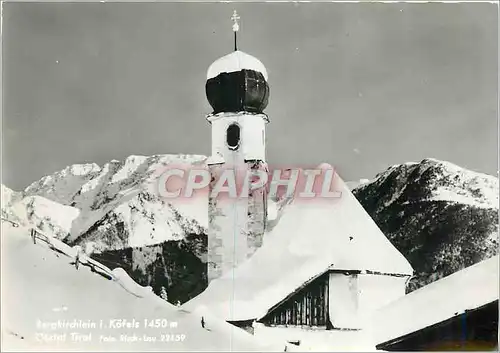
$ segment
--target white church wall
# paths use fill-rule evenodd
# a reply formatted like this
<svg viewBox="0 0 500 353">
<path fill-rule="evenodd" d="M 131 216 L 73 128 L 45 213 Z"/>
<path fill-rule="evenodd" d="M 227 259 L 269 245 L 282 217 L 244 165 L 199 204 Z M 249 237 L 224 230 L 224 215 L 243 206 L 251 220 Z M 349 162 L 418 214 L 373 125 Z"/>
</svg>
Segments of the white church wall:
<svg viewBox="0 0 500 353">
<path fill-rule="evenodd" d="M 347 275 L 340 273 L 330 273 L 329 286 L 329 309 L 330 321 L 335 328 L 356 329 L 361 329 L 366 328 L 373 314 L 382 307 L 404 296 L 405 295 L 406 283 L 408 277 L 399 277 L 386 275 L 364 274 L 355 274 Z"/>
<path fill-rule="evenodd" d="M 400 277 L 385 275 L 363 274 L 358 276 L 358 288 L 359 292 L 358 307 L 358 316 L 360 323 L 363 327 L 368 327 L 372 316 L 378 309 L 404 296 L 408 277 Z"/>
<path fill-rule="evenodd" d="M 340 273 L 330 273 L 329 282 L 329 314 L 331 323 L 335 328 L 346 329 L 357 329 L 361 327 L 358 315 L 358 275 L 353 274 L 347 275 Z"/>
<path fill-rule="evenodd" d="M 335 330 L 317 329 L 298 327 L 284 327 L 268 326 L 258 323 L 254 323 L 254 336 L 261 341 L 277 343 L 295 342 L 300 341 L 300 345 L 295 350 L 300 351 L 375 351 L 374 345 L 370 338 L 362 331 L 349 331 Z"/>
</svg>

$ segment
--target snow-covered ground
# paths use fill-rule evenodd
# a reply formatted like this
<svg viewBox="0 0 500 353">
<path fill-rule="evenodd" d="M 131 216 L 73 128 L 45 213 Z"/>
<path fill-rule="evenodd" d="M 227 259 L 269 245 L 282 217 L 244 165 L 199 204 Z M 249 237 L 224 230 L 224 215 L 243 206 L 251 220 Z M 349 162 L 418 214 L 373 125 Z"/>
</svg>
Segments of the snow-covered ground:
<svg viewBox="0 0 500 353">
<path fill-rule="evenodd" d="M 211 316 L 206 309 L 200 308 L 194 313 L 176 307 L 154 295 L 149 288 L 138 286 L 121 268 L 112 272 L 103 267 L 105 273 L 112 274 L 107 278 L 91 271 L 84 256 L 78 271 L 74 265 L 75 249 L 49 237 L 57 251 L 38 239 L 35 245 L 29 235 L 29 228 L 12 226 L 9 222 L 2 222 L 2 351 L 24 350 L 37 351 L 66 351 L 70 350 L 101 351 L 233 351 L 237 350 L 252 351 L 270 350 L 283 351 L 284 344 L 265 345 L 246 332 Z M 205 322 L 205 329 L 201 325 L 202 315 Z M 134 327 L 121 327 L 125 322 Z"/>
</svg>

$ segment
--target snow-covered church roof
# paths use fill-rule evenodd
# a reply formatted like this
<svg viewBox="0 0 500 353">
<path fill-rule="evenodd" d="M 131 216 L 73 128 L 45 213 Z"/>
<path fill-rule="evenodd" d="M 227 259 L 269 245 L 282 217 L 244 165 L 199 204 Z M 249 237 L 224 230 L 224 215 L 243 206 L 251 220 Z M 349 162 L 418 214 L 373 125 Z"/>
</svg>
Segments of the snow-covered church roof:
<svg viewBox="0 0 500 353">
<path fill-rule="evenodd" d="M 243 69 L 252 70 L 262 73 L 262 74 L 267 81 L 268 77 L 267 71 L 265 67 L 260 60 L 248 54 L 241 51 L 235 51 L 218 59 L 209 66 L 207 73 L 207 80 L 217 77 L 221 73 L 226 73 L 237 72 L 243 70 Z"/>
<path fill-rule="evenodd" d="M 333 190 L 342 192 L 340 198 L 305 200 L 295 199 L 286 208 L 278 223 L 269 233 L 265 234 L 263 246 L 257 250 L 251 258 L 237 268 L 212 281 L 205 291 L 185 305 L 189 307 L 204 305 L 217 315 L 229 321 L 235 321 L 262 318 L 271 308 L 311 280 L 331 269 L 369 271 L 410 276 L 413 272 L 412 267 L 402 254 L 392 245 L 354 196 L 336 173 L 332 182 Z"/>
</svg>

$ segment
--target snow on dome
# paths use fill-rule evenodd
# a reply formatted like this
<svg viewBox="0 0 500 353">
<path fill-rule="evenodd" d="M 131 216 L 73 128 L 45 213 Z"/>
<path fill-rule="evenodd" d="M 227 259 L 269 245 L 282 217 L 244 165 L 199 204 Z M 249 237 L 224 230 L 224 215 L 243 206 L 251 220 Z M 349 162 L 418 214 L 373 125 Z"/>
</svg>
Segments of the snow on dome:
<svg viewBox="0 0 500 353">
<path fill-rule="evenodd" d="M 328 170 L 334 170 L 334 167 L 331 165 L 327 163 L 321 163 L 317 168 L 323 171 Z"/>
<path fill-rule="evenodd" d="M 209 68 L 207 72 L 207 80 L 217 77 L 221 73 L 226 73 L 237 72 L 244 69 L 253 70 L 261 73 L 267 81 L 268 77 L 267 71 L 265 67 L 260 60 L 252 56 L 241 51 L 235 51 L 216 60 Z"/>
</svg>

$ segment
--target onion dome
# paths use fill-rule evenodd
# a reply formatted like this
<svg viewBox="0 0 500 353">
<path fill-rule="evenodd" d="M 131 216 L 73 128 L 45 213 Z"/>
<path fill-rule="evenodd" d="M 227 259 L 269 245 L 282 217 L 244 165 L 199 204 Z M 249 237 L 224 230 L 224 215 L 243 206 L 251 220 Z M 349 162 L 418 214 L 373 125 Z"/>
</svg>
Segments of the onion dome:
<svg viewBox="0 0 500 353">
<path fill-rule="evenodd" d="M 222 112 L 241 112 L 262 113 L 268 103 L 270 89 L 267 82 L 268 76 L 265 66 L 256 58 L 241 51 L 237 50 L 216 60 L 209 68 L 207 72 L 206 93 L 207 99 L 214 110 L 214 114 Z"/>
</svg>

